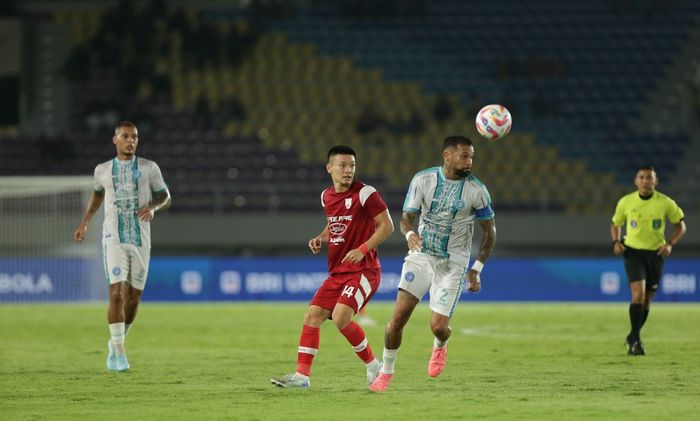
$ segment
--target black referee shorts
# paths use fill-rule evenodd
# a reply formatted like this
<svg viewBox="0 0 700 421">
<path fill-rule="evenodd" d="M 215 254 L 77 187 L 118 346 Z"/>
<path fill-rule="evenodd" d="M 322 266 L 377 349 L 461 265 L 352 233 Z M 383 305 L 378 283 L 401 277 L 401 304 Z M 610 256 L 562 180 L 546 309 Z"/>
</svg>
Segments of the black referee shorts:
<svg viewBox="0 0 700 421">
<path fill-rule="evenodd" d="M 646 280 L 646 288 L 655 291 L 658 289 L 663 270 L 664 258 L 658 255 L 656 250 L 640 250 L 627 247 L 623 254 L 624 260 L 624 264 L 628 279 L 630 283 L 635 281 Z"/>
</svg>

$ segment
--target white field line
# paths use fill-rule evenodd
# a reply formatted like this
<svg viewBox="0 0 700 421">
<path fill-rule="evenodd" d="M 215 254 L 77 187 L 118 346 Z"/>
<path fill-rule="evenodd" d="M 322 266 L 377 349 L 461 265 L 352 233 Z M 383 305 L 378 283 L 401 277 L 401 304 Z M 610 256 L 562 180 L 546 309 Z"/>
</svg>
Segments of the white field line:
<svg viewBox="0 0 700 421">
<path fill-rule="evenodd" d="M 587 341 L 610 342 L 611 340 L 620 339 L 616 337 L 612 339 L 610 335 L 584 335 L 541 333 L 523 333 L 503 331 L 496 327 L 489 327 L 485 326 L 476 328 L 464 328 L 459 331 L 466 336 L 473 336 L 504 339 L 539 339 L 543 340 L 580 341 Z M 624 340 L 624 333 L 619 341 L 622 344 Z"/>
</svg>

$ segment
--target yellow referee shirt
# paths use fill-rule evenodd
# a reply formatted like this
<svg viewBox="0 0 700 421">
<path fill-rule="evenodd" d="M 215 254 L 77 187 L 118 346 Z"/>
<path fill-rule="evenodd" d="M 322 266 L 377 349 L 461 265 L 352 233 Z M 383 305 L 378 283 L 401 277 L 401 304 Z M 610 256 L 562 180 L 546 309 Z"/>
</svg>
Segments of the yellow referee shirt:
<svg viewBox="0 0 700 421">
<path fill-rule="evenodd" d="M 674 224 L 679 222 L 685 217 L 682 209 L 669 197 L 657 191 L 653 193 L 651 197 L 645 200 L 640 197 L 639 192 L 635 191 L 622 197 L 617 204 L 611 223 L 616 226 L 621 226 L 626 223 L 624 244 L 634 249 L 649 250 L 658 250 L 665 242 L 665 220 L 667 219 Z"/>
</svg>

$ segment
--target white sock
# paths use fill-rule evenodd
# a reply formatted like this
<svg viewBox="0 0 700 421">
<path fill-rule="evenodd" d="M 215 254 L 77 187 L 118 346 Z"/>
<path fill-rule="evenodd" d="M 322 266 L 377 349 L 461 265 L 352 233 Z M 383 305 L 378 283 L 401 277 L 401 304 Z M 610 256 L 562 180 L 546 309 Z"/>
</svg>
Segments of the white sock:
<svg viewBox="0 0 700 421">
<path fill-rule="evenodd" d="M 375 357 L 375 359 L 368 363 L 365 363 L 365 366 L 368 368 L 376 364 L 380 364 L 380 363 Z"/>
<path fill-rule="evenodd" d="M 391 350 L 384 347 L 383 356 L 383 363 L 381 373 L 388 374 L 394 374 L 394 367 L 395 361 L 397 357 L 398 349 Z"/>
<path fill-rule="evenodd" d="M 120 322 L 118 323 L 113 323 L 109 324 L 109 329 L 110 331 L 112 344 L 114 347 L 117 355 L 121 355 L 125 353 L 124 345 L 125 335 L 125 322 Z"/>
<path fill-rule="evenodd" d="M 447 340 L 443 342 L 441 341 L 436 337 L 434 340 L 434 347 L 439 349 L 444 348 L 447 344 L 448 341 Z"/>
</svg>

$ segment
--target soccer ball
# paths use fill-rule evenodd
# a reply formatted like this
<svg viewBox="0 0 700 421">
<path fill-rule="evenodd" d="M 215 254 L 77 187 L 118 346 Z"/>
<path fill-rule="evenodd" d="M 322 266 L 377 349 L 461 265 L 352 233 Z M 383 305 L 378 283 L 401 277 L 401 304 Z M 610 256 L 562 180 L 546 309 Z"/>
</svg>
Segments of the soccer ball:
<svg viewBox="0 0 700 421">
<path fill-rule="evenodd" d="M 497 104 L 490 104 L 482 108 L 478 113 L 476 117 L 476 128 L 479 134 L 490 140 L 495 140 L 503 137 L 508 134 L 512 126 L 512 122 L 510 112 L 504 106 Z"/>
</svg>

